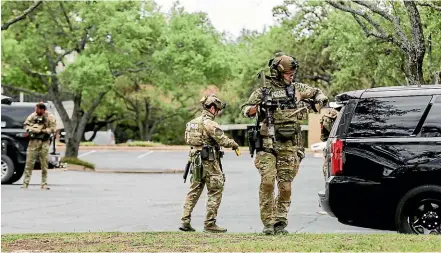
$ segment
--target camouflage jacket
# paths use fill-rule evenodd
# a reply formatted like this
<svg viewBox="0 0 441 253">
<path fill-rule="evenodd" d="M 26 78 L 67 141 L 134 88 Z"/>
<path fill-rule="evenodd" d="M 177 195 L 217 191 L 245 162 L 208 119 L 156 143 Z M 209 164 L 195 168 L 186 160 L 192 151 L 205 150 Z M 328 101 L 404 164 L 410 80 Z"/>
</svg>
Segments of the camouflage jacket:
<svg viewBox="0 0 441 253">
<path fill-rule="evenodd" d="M 322 116 L 320 120 L 321 130 L 321 138 L 320 136 L 321 141 L 325 141 L 328 139 L 330 132 L 337 117 L 339 112 L 333 108 L 330 108 L 330 109 L 327 113 Z"/>
<path fill-rule="evenodd" d="M 210 111 L 204 110 L 200 116 L 194 119 L 187 123 L 186 130 L 186 137 L 187 144 L 198 147 L 205 145 L 220 146 L 228 148 L 237 147 L 238 145 L 235 141 L 227 137 L 214 120 L 214 116 Z"/>
<path fill-rule="evenodd" d="M 52 113 L 48 112 L 41 116 L 39 116 L 34 112 L 28 116 L 24 123 L 24 128 L 25 130 L 30 132 L 34 131 L 42 133 L 51 134 L 56 132 L 56 121 L 55 117 Z"/>
<path fill-rule="evenodd" d="M 307 112 L 307 108 L 301 101 L 305 99 L 310 99 L 322 107 L 327 104 L 328 98 L 323 94 L 321 90 L 310 86 L 306 84 L 296 82 L 289 85 L 294 85 L 297 108 L 293 109 L 284 109 L 278 108 L 274 113 L 274 122 L 276 125 L 297 124 L 299 120 L 305 119 L 305 115 Z M 246 103 L 241 106 L 241 113 L 246 117 L 250 117 L 248 114 L 249 109 L 253 106 L 259 106 L 262 101 L 262 89 L 258 87 L 251 95 Z M 282 96 L 286 96 L 285 88 L 285 84 L 281 81 L 271 77 L 266 79 L 266 86 L 270 89 L 273 99 Z M 265 128 L 264 124 L 262 124 L 263 132 Z"/>
</svg>

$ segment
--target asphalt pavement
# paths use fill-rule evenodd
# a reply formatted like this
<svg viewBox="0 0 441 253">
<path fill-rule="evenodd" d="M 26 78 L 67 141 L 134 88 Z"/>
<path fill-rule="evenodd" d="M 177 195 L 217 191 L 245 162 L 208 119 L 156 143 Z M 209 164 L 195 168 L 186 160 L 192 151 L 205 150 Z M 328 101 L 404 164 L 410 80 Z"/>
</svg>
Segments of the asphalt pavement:
<svg viewBox="0 0 441 253">
<path fill-rule="evenodd" d="M 125 231 L 129 232 L 146 231 L 176 231 L 179 225 L 183 202 L 190 183 L 183 183 L 182 174 L 114 173 L 102 173 L 56 170 L 50 170 L 48 179 L 50 191 L 39 190 L 41 171 L 34 171 L 29 190 L 20 189 L 22 179 L 14 185 L 2 185 L 1 209 L 2 213 L 2 234 L 14 233 Z M 262 228 L 259 212 L 258 200 L 259 174 L 248 154 L 243 151 L 242 156 L 236 157 L 234 153 L 226 153 L 223 165 L 226 176 L 226 182 L 224 194 L 218 214 L 218 224 L 227 228 L 229 232 L 260 232 Z M 341 224 L 335 219 L 319 213 L 317 192 L 324 187 L 324 180 L 321 174 L 322 159 L 308 155 L 302 163 L 298 174 L 293 183 L 292 205 L 289 214 L 289 224 L 287 228 L 289 232 L 325 233 L 329 232 L 346 233 L 389 233 L 389 232 L 349 226 Z M 187 152 L 181 151 L 94 151 L 80 152 L 80 158 L 97 164 L 97 168 L 117 170 L 132 169 L 143 170 L 182 169 L 185 165 Z M 207 198 L 205 189 L 194 211 L 192 224 L 198 231 L 202 230 Z"/>
</svg>

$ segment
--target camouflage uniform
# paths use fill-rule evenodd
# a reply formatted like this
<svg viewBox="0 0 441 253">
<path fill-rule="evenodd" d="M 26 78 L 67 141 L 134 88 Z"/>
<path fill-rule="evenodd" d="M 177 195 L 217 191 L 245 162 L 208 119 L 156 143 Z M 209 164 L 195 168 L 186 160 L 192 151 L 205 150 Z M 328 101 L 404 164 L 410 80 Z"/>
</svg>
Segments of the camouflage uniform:
<svg viewBox="0 0 441 253">
<path fill-rule="evenodd" d="M 335 121 L 338 115 L 338 111 L 336 109 L 332 108 L 330 108 L 330 109 L 327 113 L 322 116 L 320 120 L 321 130 L 321 135 L 320 140 L 324 142 L 325 141 L 328 139 L 330 132 Z"/>
<path fill-rule="evenodd" d="M 182 224 L 179 230 L 188 231 L 194 231 L 190 224 L 191 220 L 191 214 L 206 184 L 208 193 L 207 211 L 204 226 L 205 231 L 210 232 L 226 232 L 226 229 L 218 227 L 216 223 L 217 212 L 221 202 L 225 179 L 225 176 L 221 168 L 221 152 L 220 147 L 238 149 L 238 144 L 233 140 L 228 138 L 220 128 L 218 124 L 214 121 L 215 115 L 206 109 L 202 111 L 201 115 L 187 123 L 185 137 L 187 144 L 191 145 L 191 149 L 189 159 L 192 165 L 192 175 L 190 180 L 191 184 L 189 192 L 187 194 L 184 205 L 184 211 L 181 220 Z M 214 152 L 214 159 L 210 160 L 206 160 L 202 158 L 201 151 L 205 145 L 212 147 Z M 219 101 L 213 94 L 206 99 L 203 99 L 201 102 L 208 106 L 213 103 L 209 100 L 215 100 Z M 222 109 L 222 106 L 215 106 Z"/>
<path fill-rule="evenodd" d="M 28 188 L 29 183 L 38 154 L 41 166 L 42 174 L 41 189 L 50 189 L 47 186 L 48 156 L 50 145 L 50 134 L 54 134 L 56 130 L 56 120 L 53 114 L 46 111 L 44 115 L 39 116 L 34 112 L 28 117 L 24 123 L 25 130 L 29 133 L 29 139 L 30 139 L 28 144 L 26 162 L 24 174 L 23 188 Z"/>
<path fill-rule="evenodd" d="M 334 108 L 330 108 L 328 112 L 321 117 L 320 121 L 321 131 L 321 135 L 320 140 L 323 142 L 327 141 L 329 137 L 330 132 L 337 117 L 339 112 L 335 109 Z M 322 168 L 323 175 L 326 181 L 327 178 L 326 167 L 326 165 L 329 157 L 325 156 Z"/>
<path fill-rule="evenodd" d="M 298 171 L 300 162 L 304 157 L 300 125 L 298 121 L 305 118 L 305 106 L 299 107 L 298 103 L 296 108 L 277 108 L 274 113 L 274 118 L 275 132 L 289 129 L 294 133 L 287 139 L 283 140 L 276 135 L 276 141 L 268 137 L 268 130 L 264 120 L 260 122 L 261 128 L 260 133 L 262 137 L 263 145 L 263 150 L 257 150 L 257 154 L 255 160 L 255 165 L 261 175 L 261 180 L 259 194 L 261 219 L 264 226 L 263 232 L 267 234 L 278 233 L 288 233 L 285 229 L 288 223 L 287 216 L 291 202 L 291 184 Z M 297 100 L 312 99 L 315 103 L 321 107 L 327 103 L 327 97 L 318 89 L 302 83 L 292 83 L 273 76 L 266 78 L 266 87 L 269 87 L 273 100 L 282 99 L 288 99 L 285 87 L 290 86 L 294 86 Z M 263 96 L 260 87 L 251 94 L 251 95 L 246 103 L 242 107 L 242 112 L 245 117 L 253 117 L 248 114 L 251 107 L 258 106 L 262 102 Z M 275 181 L 276 179 L 279 193 L 275 199 L 274 194 Z"/>
</svg>

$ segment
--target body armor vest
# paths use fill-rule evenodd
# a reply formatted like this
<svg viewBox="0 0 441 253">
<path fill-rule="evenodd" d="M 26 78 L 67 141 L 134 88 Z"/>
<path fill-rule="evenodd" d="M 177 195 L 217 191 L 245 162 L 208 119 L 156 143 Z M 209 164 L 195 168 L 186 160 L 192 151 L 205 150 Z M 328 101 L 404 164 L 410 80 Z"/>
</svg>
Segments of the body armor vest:
<svg viewBox="0 0 441 253">
<path fill-rule="evenodd" d="M 189 121 L 186 125 L 185 136 L 185 140 L 188 145 L 197 147 L 201 147 L 205 145 L 215 146 L 216 142 L 210 137 L 206 134 L 204 134 L 205 129 L 203 121 L 207 118 L 203 116 L 201 116 Z"/>
</svg>

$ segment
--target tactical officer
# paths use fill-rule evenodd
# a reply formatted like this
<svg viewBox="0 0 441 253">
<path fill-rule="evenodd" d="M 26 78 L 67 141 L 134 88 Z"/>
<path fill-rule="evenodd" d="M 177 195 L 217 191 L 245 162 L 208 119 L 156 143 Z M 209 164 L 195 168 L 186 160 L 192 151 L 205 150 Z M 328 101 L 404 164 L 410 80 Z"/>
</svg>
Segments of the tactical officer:
<svg viewBox="0 0 441 253">
<path fill-rule="evenodd" d="M 302 83 L 293 82 L 298 66 L 296 58 L 285 55 L 278 55 L 269 62 L 270 71 L 275 74 L 270 76 L 258 75 L 265 87 L 260 87 L 252 93 L 248 100 L 242 107 L 243 115 L 250 118 L 256 116 L 258 128 L 259 141 L 262 145 L 256 149 L 255 165 L 261 175 L 261 180 L 259 194 L 261 219 L 264 226 L 263 233 L 267 234 L 282 233 L 288 233 L 285 229 L 288 223 L 287 216 L 291 202 L 291 184 L 298 171 L 300 162 L 304 157 L 300 126 L 299 121 L 304 118 L 304 108 L 298 108 L 298 101 L 307 100 L 313 110 L 317 111 L 328 103 L 328 98 L 318 89 Z M 274 186 L 277 178 L 278 196 L 274 199 Z"/>
<path fill-rule="evenodd" d="M 54 116 L 51 112 L 47 111 L 44 103 L 38 103 L 34 112 L 30 115 L 28 117 L 24 123 L 24 127 L 28 134 L 30 140 L 28 144 L 26 162 L 24 175 L 25 175 L 22 188 L 28 188 L 29 183 L 37 156 L 39 155 L 42 173 L 41 189 L 49 190 L 50 189 L 47 185 L 48 156 L 49 151 L 51 134 L 54 134 L 56 130 L 56 121 Z"/>
<path fill-rule="evenodd" d="M 328 112 L 323 115 L 320 120 L 321 131 L 321 135 L 320 140 L 323 142 L 327 141 L 329 137 L 330 132 L 337 117 L 340 109 L 342 105 L 336 105 L 335 107 L 331 107 L 328 111 Z"/>
<path fill-rule="evenodd" d="M 328 139 L 332 128 L 334 124 L 340 110 L 342 106 L 341 104 L 336 104 L 335 106 L 331 107 L 330 108 L 327 113 L 326 113 L 322 116 L 320 120 L 321 132 L 320 140 L 325 143 Z M 326 168 L 326 163 L 329 159 L 330 158 L 327 154 L 327 152 L 324 152 L 325 154 L 324 162 L 322 167 L 323 171 L 323 175 L 326 181 L 327 177 Z"/>
<path fill-rule="evenodd" d="M 204 224 L 204 231 L 209 232 L 226 232 L 227 230 L 216 225 L 216 220 L 217 212 L 221 202 L 225 179 L 225 176 L 222 170 L 221 159 L 223 155 L 223 151 L 221 151 L 221 147 L 231 148 L 234 150 L 238 150 L 238 144 L 233 140 L 228 138 L 220 128 L 218 124 L 213 120 L 218 113 L 225 108 L 226 104 L 221 102 L 215 95 L 210 95 L 202 98 L 200 101 L 203 107 L 202 114 L 186 124 L 185 139 L 187 144 L 191 146 L 189 158 L 191 166 L 191 173 L 192 173 L 190 189 L 186 196 L 183 215 L 181 219 L 182 224 L 179 229 L 183 231 L 196 231 L 190 224 L 191 220 L 191 214 L 206 184 L 208 192 L 208 197 L 206 218 Z"/>
</svg>

